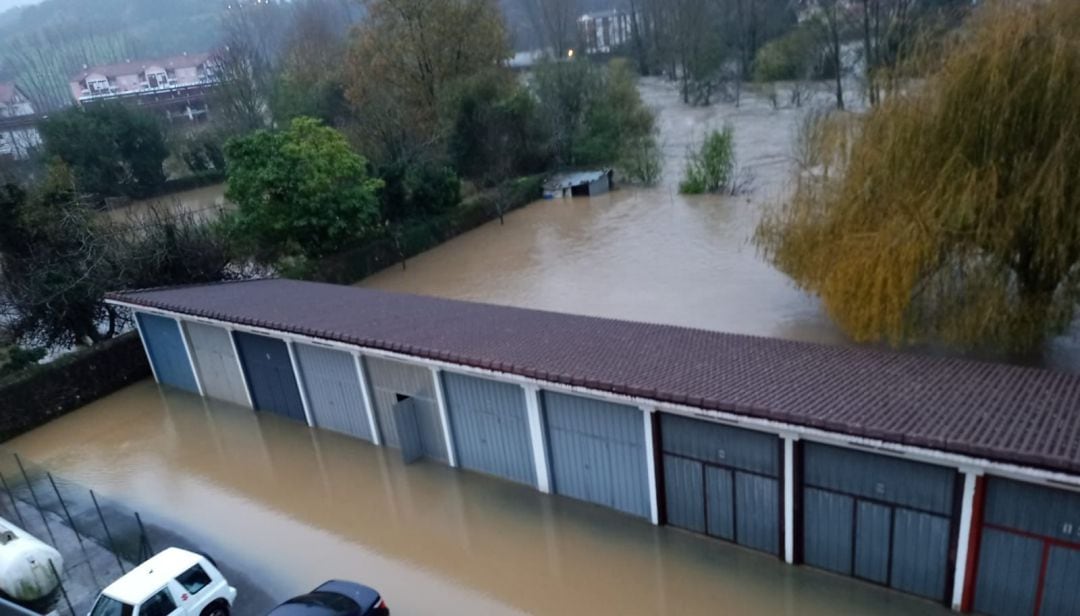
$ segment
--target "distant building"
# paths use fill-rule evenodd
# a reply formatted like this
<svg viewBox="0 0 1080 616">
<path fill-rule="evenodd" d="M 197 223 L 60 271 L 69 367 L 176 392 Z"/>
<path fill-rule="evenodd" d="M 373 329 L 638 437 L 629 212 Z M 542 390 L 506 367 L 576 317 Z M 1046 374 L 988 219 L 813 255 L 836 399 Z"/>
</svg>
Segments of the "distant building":
<svg viewBox="0 0 1080 616">
<path fill-rule="evenodd" d="M 585 14 L 579 17 L 578 22 L 579 35 L 586 54 L 604 54 L 611 53 L 619 47 L 630 42 L 633 35 L 634 12 L 613 9 L 605 11 Z"/>
<path fill-rule="evenodd" d="M 208 93 L 217 83 L 212 56 L 208 53 L 192 54 L 185 53 L 174 57 L 146 60 L 138 60 L 108 65 L 88 66 L 71 78 L 70 87 L 74 99 L 80 106 L 102 101 L 120 100 L 140 106 L 153 107 L 163 111 L 168 119 L 183 117 L 194 121 L 205 116 L 208 110 L 206 99 Z"/>
<path fill-rule="evenodd" d="M 36 114 L 32 102 L 13 82 L 0 82 L 0 157 L 27 159 L 41 143 L 41 137 L 34 124 Z"/>
</svg>

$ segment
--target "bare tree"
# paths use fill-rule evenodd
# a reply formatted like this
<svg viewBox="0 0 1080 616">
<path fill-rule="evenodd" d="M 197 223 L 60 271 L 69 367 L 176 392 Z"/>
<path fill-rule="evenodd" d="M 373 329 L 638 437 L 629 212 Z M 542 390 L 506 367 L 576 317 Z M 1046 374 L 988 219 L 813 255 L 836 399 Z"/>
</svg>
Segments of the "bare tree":
<svg viewBox="0 0 1080 616">
<path fill-rule="evenodd" d="M 577 20 L 581 13 L 579 0 L 527 0 L 526 5 L 530 20 L 534 28 L 542 37 L 547 46 L 556 57 L 564 55 L 577 43 Z"/>
</svg>

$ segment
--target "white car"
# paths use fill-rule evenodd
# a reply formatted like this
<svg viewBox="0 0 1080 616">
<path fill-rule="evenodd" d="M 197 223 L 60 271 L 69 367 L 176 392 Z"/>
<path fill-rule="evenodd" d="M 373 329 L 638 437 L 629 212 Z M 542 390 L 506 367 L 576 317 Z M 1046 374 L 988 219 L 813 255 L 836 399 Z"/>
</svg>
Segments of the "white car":
<svg viewBox="0 0 1080 616">
<path fill-rule="evenodd" d="M 91 610 L 90 616 L 227 616 L 238 592 L 230 586 L 212 561 L 202 555 L 177 548 L 168 548 L 144 562 L 104 589 Z"/>
</svg>

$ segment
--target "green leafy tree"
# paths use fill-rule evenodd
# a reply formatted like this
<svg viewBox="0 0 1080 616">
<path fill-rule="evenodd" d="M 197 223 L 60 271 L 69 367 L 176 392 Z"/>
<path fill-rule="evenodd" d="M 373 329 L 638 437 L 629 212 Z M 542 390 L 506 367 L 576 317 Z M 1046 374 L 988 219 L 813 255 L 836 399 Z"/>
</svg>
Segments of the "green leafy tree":
<svg viewBox="0 0 1080 616">
<path fill-rule="evenodd" d="M 726 126 L 723 130 L 710 132 L 706 137 L 699 151 L 691 151 L 688 157 L 685 177 L 680 186 L 680 192 L 686 194 L 700 194 L 708 192 L 717 192 L 729 187 L 733 180 L 735 164 L 734 133 L 730 126 Z"/>
<path fill-rule="evenodd" d="M 226 145 L 228 188 L 226 197 L 238 206 L 225 222 L 233 236 L 251 254 L 263 260 L 274 261 L 286 258 L 318 258 L 341 251 L 373 235 L 379 224 L 379 203 L 377 193 L 384 183 L 368 176 L 366 160 L 353 151 L 340 133 L 311 118 L 296 118 L 285 131 L 258 131 L 246 137 L 234 139 Z"/>
<path fill-rule="evenodd" d="M 605 67 L 598 67 L 586 61 L 550 63 L 539 68 L 535 77 L 534 86 L 542 114 L 548 124 L 557 160 L 562 166 L 618 165 L 643 149 L 657 154 L 654 141 L 655 115 L 644 104 L 636 87 L 636 78 L 630 66 L 624 61 L 618 60 Z"/>
<path fill-rule="evenodd" d="M 146 196 L 159 189 L 166 179 L 162 164 L 169 153 L 164 129 L 158 119 L 147 113 L 116 104 L 101 104 L 83 108 L 77 107 L 54 113 L 40 123 L 39 128 L 44 138 L 46 156 L 61 160 L 71 169 L 78 191 L 106 196 L 125 195 L 133 197 Z"/>
<path fill-rule="evenodd" d="M 984 6 L 920 86 L 895 92 L 865 117 L 833 116 L 807 132 L 813 136 L 793 198 L 761 223 L 756 240 L 766 255 L 803 288 L 820 296 L 829 314 L 856 340 L 902 342 L 931 340 L 1002 349 L 1028 349 L 1070 326 L 1080 299 L 1080 78 L 1080 4 L 1070 0 L 1033 3 L 995 3 Z"/>
</svg>

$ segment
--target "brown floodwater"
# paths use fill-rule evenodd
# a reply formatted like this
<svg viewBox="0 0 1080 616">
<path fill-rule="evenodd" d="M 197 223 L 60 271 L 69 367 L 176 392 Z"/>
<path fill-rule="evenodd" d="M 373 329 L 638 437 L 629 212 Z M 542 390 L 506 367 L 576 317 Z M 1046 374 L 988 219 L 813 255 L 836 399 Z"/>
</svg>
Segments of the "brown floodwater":
<svg viewBox="0 0 1080 616">
<path fill-rule="evenodd" d="M 8 443 L 10 448 L 64 476 L 120 500 L 209 548 L 218 559 L 264 583 L 277 601 L 335 576 L 360 580 L 379 588 L 396 614 L 610 614 L 883 615 L 947 613 L 944 608 L 923 600 L 803 567 L 789 567 L 772 557 L 563 498 L 547 496 L 527 487 L 426 462 L 404 466 L 396 452 L 269 415 L 175 391 L 162 391 L 151 381 L 145 381 L 96 402 Z"/>
<path fill-rule="evenodd" d="M 232 206 L 224 197 L 226 185 L 222 183 L 174 193 L 168 195 L 142 200 L 134 200 L 126 205 L 106 210 L 103 215 L 115 222 L 125 224 L 137 224 L 153 211 L 163 215 L 189 215 L 198 220 L 211 220 L 217 218 L 222 210 Z"/>
<path fill-rule="evenodd" d="M 640 84 L 644 100 L 658 112 L 658 126 L 665 153 L 664 182 L 654 189 L 623 188 L 599 197 L 536 202 L 508 215 L 503 226 L 494 221 L 409 260 L 405 269 L 395 265 L 360 283 L 375 288 L 592 315 L 662 323 L 831 344 L 853 344 L 824 313 L 819 300 L 799 290 L 789 279 L 763 260 L 750 240 L 763 212 L 789 194 L 796 134 L 807 108 L 775 110 L 765 98 L 747 92 L 739 108 L 726 103 L 702 109 L 682 106 L 674 87 L 664 81 L 647 79 Z M 726 124 L 733 126 L 740 177 L 750 177 L 750 191 L 737 196 L 682 196 L 677 189 L 688 148 L 699 143 L 708 129 L 720 129 Z M 990 358 L 1080 372 L 1080 325 L 1069 334 L 1053 340 L 1032 357 Z M 827 90 L 815 98 L 814 105 L 831 105 Z M 924 348 L 920 352 L 951 353 L 944 349 Z"/>
</svg>

